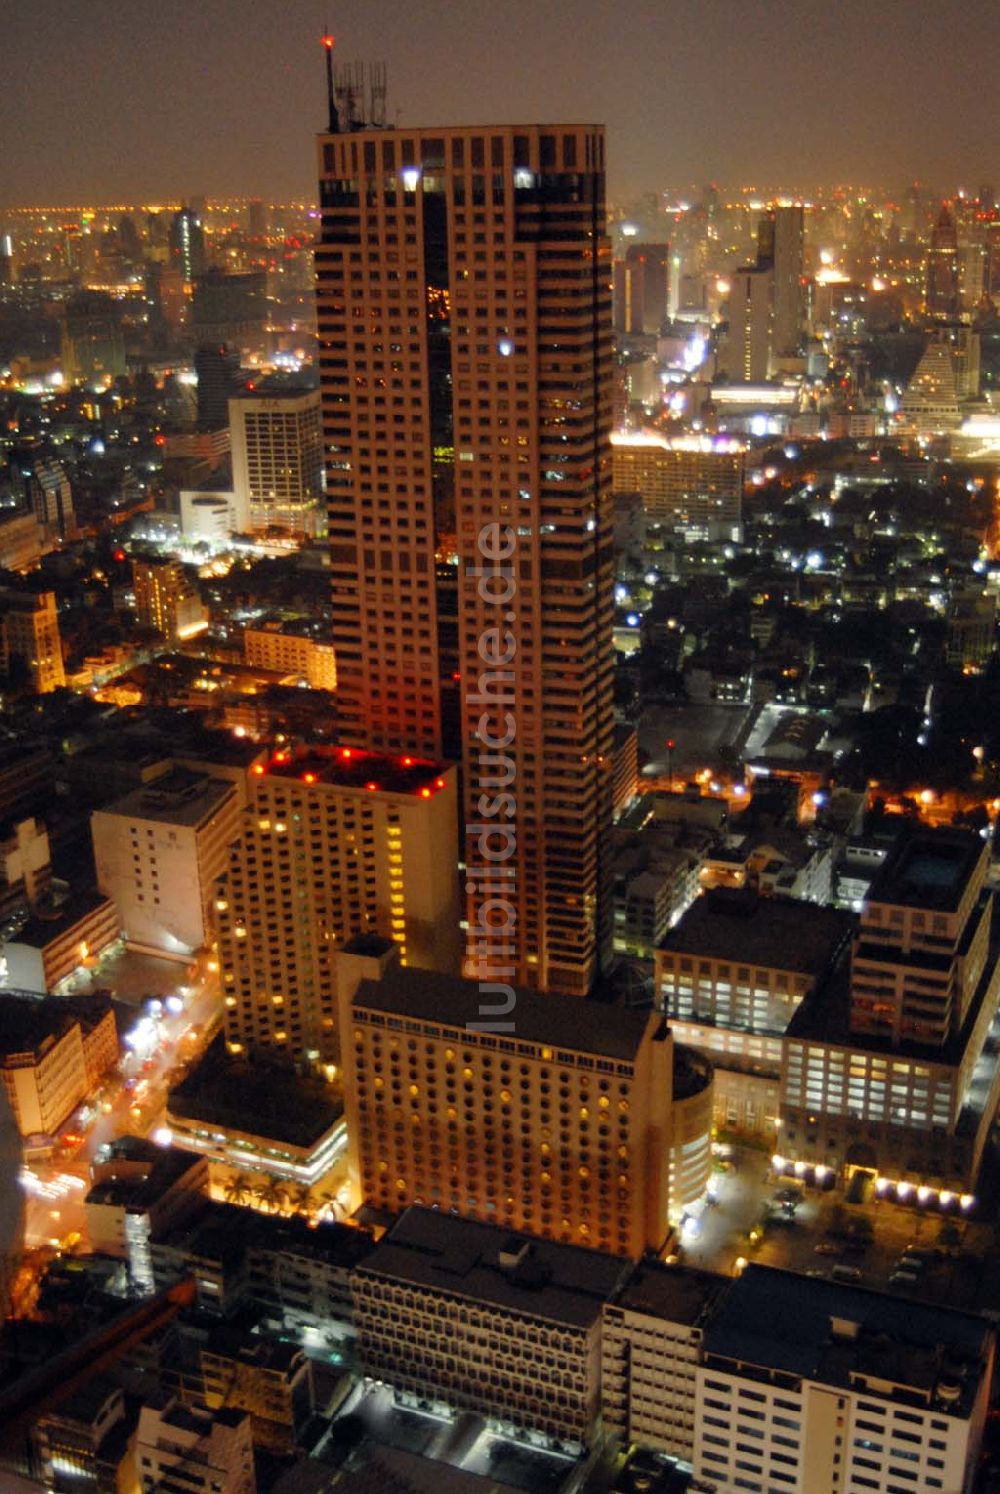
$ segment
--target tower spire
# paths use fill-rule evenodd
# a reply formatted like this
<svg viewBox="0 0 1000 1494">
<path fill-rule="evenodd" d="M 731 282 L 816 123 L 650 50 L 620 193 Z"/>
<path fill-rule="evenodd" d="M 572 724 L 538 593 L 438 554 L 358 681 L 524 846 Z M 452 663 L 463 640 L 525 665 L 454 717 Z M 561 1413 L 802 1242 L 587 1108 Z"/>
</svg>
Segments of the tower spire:
<svg viewBox="0 0 1000 1494">
<path fill-rule="evenodd" d="M 327 26 L 321 39 L 325 54 L 326 80 L 328 111 L 328 131 L 332 134 L 339 133 L 339 120 L 335 95 L 332 57 L 334 45 L 334 38 Z"/>
</svg>

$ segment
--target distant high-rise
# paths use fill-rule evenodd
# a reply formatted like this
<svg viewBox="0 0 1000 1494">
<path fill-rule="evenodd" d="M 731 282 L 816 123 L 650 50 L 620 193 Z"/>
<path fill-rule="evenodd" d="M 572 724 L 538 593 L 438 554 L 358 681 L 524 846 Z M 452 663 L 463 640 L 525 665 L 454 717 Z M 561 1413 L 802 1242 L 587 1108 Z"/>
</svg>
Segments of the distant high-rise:
<svg viewBox="0 0 1000 1494">
<path fill-rule="evenodd" d="M 925 294 L 925 308 L 927 315 L 935 318 L 952 319 L 958 317 L 960 306 L 959 255 L 955 222 L 946 202 L 942 206 L 932 234 L 926 261 Z"/>
<path fill-rule="evenodd" d="M 238 510 L 248 516 L 251 529 L 281 528 L 291 533 L 315 534 L 320 513 L 323 488 L 323 455 L 319 390 L 296 388 L 242 392 L 228 401 L 234 491 Z"/>
<path fill-rule="evenodd" d="M 317 255 L 318 311 L 339 711 L 345 740 L 383 750 L 440 756 L 449 703 L 460 675 L 466 825 L 483 818 L 485 752 L 492 788 L 515 782 L 516 829 L 504 867 L 505 903 L 514 909 L 503 963 L 522 984 L 584 994 L 611 953 L 609 840 L 611 815 L 612 523 L 609 443 L 613 385 L 609 247 L 605 229 L 604 131 L 594 125 L 508 126 L 332 132 L 319 137 L 321 232 Z M 492 900 L 488 866 L 474 836 L 467 847 L 470 931 L 481 930 Z"/>
<path fill-rule="evenodd" d="M 767 379 L 770 365 L 772 333 L 774 272 L 770 264 L 739 267 L 730 277 L 728 330 L 719 357 L 719 370 L 732 382 L 758 383 Z"/>
<path fill-rule="evenodd" d="M 229 400 L 236 392 L 240 377 L 240 359 L 238 353 L 229 349 L 224 342 L 199 345 L 193 357 L 197 381 L 197 400 L 198 424 L 204 430 L 218 430 L 226 426 L 229 418 Z"/>
<path fill-rule="evenodd" d="M 125 351 L 119 304 L 102 292 L 81 291 L 70 299 L 65 308 L 62 330 L 62 356 L 64 377 L 68 383 L 104 382 L 125 374 Z"/>
<path fill-rule="evenodd" d="M 168 238 L 171 265 L 181 270 L 186 282 L 190 283 L 205 270 L 205 238 L 200 219 L 192 208 L 184 207 L 175 214 L 169 227 Z"/>
<path fill-rule="evenodd" d="M 248 204 L 247 215 L 248 232 L 251 238 L 262 239 L 267 235 L 267 206 L 260 198 L 252 198 Z"/>
<path fill-rule="evenodd" d="M 773 299 L 772 354 L 778 358 L 798 356 L 801 346 L 804 314 L 803 295 L 804 237 L 804 209 L 800 203 L 776 206 L 769 215 L 769 233 L 773 271 Z"/>
<path fill-rule="evenodd" d="M 630 243 L 625 254 L 622 290 L 624 301 L 622 312 L 622 330 L 629 334 L 657 335 L 668 312 L 670 254 L 668 244 Z"/>
</svg>

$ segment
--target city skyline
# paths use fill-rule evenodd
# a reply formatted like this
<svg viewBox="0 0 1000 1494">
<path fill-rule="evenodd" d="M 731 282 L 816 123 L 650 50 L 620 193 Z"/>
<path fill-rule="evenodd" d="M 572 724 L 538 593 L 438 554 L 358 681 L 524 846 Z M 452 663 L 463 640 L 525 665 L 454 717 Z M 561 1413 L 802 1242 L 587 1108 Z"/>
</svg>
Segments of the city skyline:
<svg viewBox="0 0 1000 1494">
<path fill-rule="evenodd" d="M 408 126 L 558 119 L 607 124 L 612 197 L 659 189 L 666 181 L 741 180 L 767 189 L 780 182 L 801 192 L 857 173 L 898 187 L 917 175 L 947 191 L 988 179 L 986 102 L 947 61 L 965 50 L 981 55 L 1000 40 L 1000 18 L 986 8 L 888 4 L 876 30 L 857 0 L 829 12 L 817 4 L 776 0 L 751 22 L 730 0 L 698 5 L 682 0 L 668 15 L 645 2 L 633 7 L 624 44 L 615 17 L 592 1 L 575 9 L 575 27 L 523 0 L 500 35 L 483 0 L 466 0 L 459 28 L 452 13 L 421 2 L 378 26 L 356 2 L 339 6 L 329 18 L 342 59 L 385 59 L 389 69 L 389 120 Z M 0 130 L 22 147 L 8 158 L 0 198 L 5 206 L 138 198 L 151 191 L 169 197 L 267 192 L 310 198 L 313 188 L 301 135 L 323 125 L 322 73 L 317 44 L 327 18 L 315 0 L 297 0 L 246 25 L 245 7 L 218 0 L 206 16 L 185 5 L 164 20 L 147 0 L 103 6 L 83 30 L 66 0 L 45 0 L 6 18 L 8 86 L 0 103 Z M 115 88 L 99 94 L 91 86 L 112 53 L 121 60 Z M 65 150 L 68 130 L 80 148 Z M 51 44 L 71 35 L 71 47 Z"/>
</svg>

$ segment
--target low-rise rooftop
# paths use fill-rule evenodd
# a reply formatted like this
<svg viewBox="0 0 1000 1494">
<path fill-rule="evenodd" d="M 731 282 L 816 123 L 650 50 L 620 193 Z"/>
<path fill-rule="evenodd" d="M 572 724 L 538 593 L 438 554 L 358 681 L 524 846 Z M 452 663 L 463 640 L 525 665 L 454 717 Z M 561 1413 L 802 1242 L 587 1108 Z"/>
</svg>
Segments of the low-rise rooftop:
<svg viewBox="0 0 1000 1494">
<path fill-rule="evenodd" d="M 184 767 L 175 767 L 148 784 L 131 791 L 100 812 L 120 817 L 195 829 L 213 816 L 225 800 L 233 794 L 233 787 L 226 781 L 193 772 Z"/>
<path fill-rule="evenodd" d="M 970 878 L 984 853 L 984 844 L 975 832 L 945 827 L 930 829 L 922 827 L 898 841 L 878 870 L 870 888 L 867 901 L 871 903 L 894 904 L 951 913 L 956 910 L 966 890 Z"/>
<path fill-rule="evenodd" d="M 630 1312 L 641 1313 L 683 1326 L 696 1327 L 703 1323 L 730 1282 L 728 1278 L 715 1273 L 686 1267 L 668 1266 L 657 1260 L 643 1260 L 637 1266 L 612 1304 Z"/>
<path fill-rule="evenodd" d="M 526 1316 L 539 1317 L 574 1328 L 589 1328 L 598 1318 L 605 1303 L 613 1297 L 630 1268 L 628 1262 L 605 1253 L 514 1234 L 503 1228 L 412 1205 L 358 1269 L 361 1274 L 377 1275 Z"/>
<path fill-rule="evenodd" d="M 851 916 L 839 910 L 789 898 L 762 898 L 747 890 L 719 888 L 711 890 L 695 900 L 661 942 L 660 949 L 676 953 L 819 976 L 829 967 L 839 949 L 848 941 L 853 925 Z"/>
<path fill-rule="evenodd" d="M 269 761 L 254 768 L 254 774 L 299 781 L 308 785 L 316 783 L 348 788 L 417 795 L 428 799 L 445 787 L 449 765 L 410 755 L 392 755 L 365 751 L 352 747 L 313 747 L 292 752 L 284 751 L 273 754 Z"/>
</svg>

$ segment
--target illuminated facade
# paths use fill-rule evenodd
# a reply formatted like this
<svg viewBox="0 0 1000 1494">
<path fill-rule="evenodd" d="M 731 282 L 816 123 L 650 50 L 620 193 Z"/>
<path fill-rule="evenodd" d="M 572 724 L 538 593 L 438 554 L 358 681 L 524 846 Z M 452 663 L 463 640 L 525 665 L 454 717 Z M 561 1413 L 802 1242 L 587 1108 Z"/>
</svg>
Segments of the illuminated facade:
<svg viewBox="0 0 1000 1494">
<path fill-rule="evenodd" d="M 318 140 L 322 227 L 316 262 L 334 626 L 343 735 L 358 745 L 439 756 L 463 745 L 467 824 L 478 817 L 480 739 L 499 741 L 516 785 L 516 844 L 507 896 L 516 908 L 508 960 L 521 984 L 584 994 L 612 954 L 607 844 L 611 818 L 612 524 L 609 439 L 613 384 L 609 247 L 605 232 L 603 132 L 596 126 L 528 126 L 426 130 L 354 130 Z M 515 649 L 484 692 L 481 641 L 499 623 L 497 653 Z M 473 875 L 468 907 L 473 929 L 488 898 Z M 480 569 L 512 571 L 481 586 Z M 501 558 L 484 555 L 483 535 Z"/>
<path fill-rule="evenodd" d="M 613 488 L 616 494 L 635 492 L 642 494 L 647 522 L 704 535 L 736 537 L 741 524 L 745 460 L 744 445 L 728 438 L 695 437 L 669 438 L 653 432 L 622 431 L 612 434 Z"/>
<path fill-rule="evenodd" d="M 20 659 L 27 671 L 33 693 L 42 694 L 65 687 L 66 683 L 55 596 L 53 592 L 29 593 L 6 592 L 0 605 L 4 609 L 3 626 L 8 656 Z"/>
<path fill-rule="evenodd" d="M 256 627 L 248 627 L 244 633 L 244 654 L 248 664 L 304 679 L 312 689 L 336 690 L 337 680 L 335 650 L 328 640 L 315 637 L 307 633 L 294 632 L 277 623 L 265 623 Z"/>
<path fill-rule="evenodd" d="M 297 390 L 244 392 L 228 401 L 235 508 L 244 525 L 254 531 L 276 527 L 298 534 L 315 534 L 323 487 L 323 444 L 318 390 Z"/>
<path fill-rule="evenodd" d="M 669 1027 L 659 1014 L 619 1009 L 610 1023 L 606 1007 L 554 995 L 518 992 L 515 1023 L 498 1023 L 482 1018 L 478 983 L 398 967 L 391 946 L 374 943 L 352 945 L 339 957 L 343 1077 L 350 1181 L 357 1201 L 394 1213 L 415 1202 L 559 1241 L 630 1256 L 661 1249 L 684 1209 L 704 1192 L 710 1165 L 712 1068 L 675 1044 Z"/>
<path fill-rule="evenodd" d="M 138 625 L 159 632 L 167 642 L 171 643 L 202 631 L 208 626 L 207 613 L 181 562 L 157 557 L 145 557 L 132 560 L 132 577 Z"/>
<path fill-rule="evenodd" d="M 275 757 L 252 776 L 251 798 L 231 847 L 216 901 L 226 1014 L 226 1036 L 231 1050 L 279 1046 L 297 1055 L 337 1056 L 336 955 L 339 945 L 357 934 L 378 934 L 395 942 L 406 964 L 454 972 L 460 963 L 459 894 L 455 857 L 457 800 L 456 769 L 414 758 L 392 758 L 351 749 L 317 748 Z"/>
</svg>

